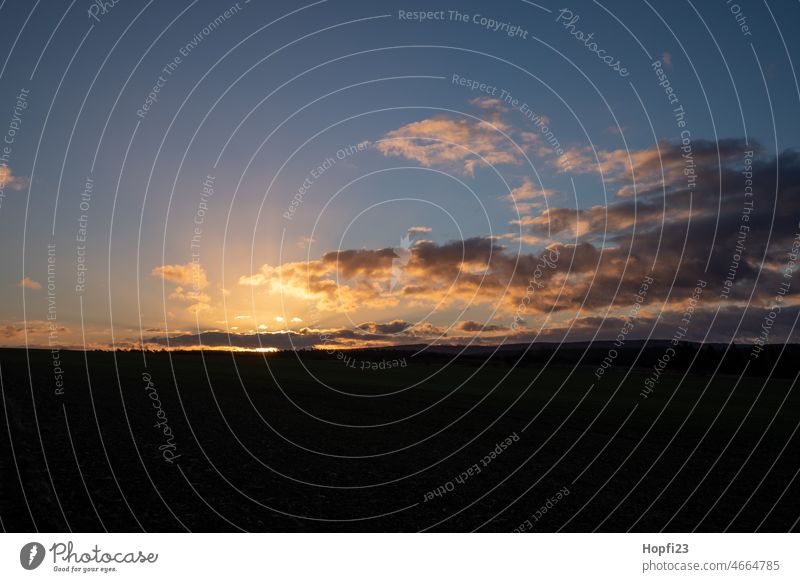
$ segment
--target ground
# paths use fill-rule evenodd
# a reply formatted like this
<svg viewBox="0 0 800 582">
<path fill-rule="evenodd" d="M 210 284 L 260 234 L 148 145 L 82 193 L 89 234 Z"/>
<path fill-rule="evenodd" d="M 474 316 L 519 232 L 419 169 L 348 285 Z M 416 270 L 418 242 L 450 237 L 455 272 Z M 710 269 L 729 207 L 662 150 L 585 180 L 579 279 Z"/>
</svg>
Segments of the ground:
<svg viewBox="0 0 800 582">
<path fill-rule="evenodd" d="M 364 370 L 338 359 L 296 354 L 61 352 L 64 392 L 57 394 L 50 351 L 0 350 L 4 431 L 0 431 L 0 518 L 5 531 L 44 531 L 421 531 L 631 531 L 785 531 L 795 528 L 800 515 L 797 435 L 800 401 L 789 380 L 731 376 L 666 372 L 647 399 L 640 394 L 649 370 L 614 366 L 598 381 L 594 366 L 527 364 L 515 367 L 502 360 L 458 361 L 407 358 L 403 366 Z"/>
</svg>

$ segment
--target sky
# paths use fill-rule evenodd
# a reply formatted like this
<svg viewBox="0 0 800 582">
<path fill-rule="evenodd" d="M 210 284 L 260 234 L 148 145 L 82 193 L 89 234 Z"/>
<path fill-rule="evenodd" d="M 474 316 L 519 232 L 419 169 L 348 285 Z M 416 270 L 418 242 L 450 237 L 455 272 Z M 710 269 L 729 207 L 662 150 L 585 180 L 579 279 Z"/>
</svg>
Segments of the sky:
<svg viewBox="0 0 800 582">
<path fill-rule="evenodd" d="M 0 174 L 0 289 L 0 345 L 80 348 L 191 347 L 261 349 L 440 343 L 505 343 L 637 338 L 778 342 L 795 341 L 799 283 L 794 272 L 800 232 L 800 90 L 794 68 L 799 41 L 787 23 L 798 22 L 800 5 L 786 2 L 500 2 L 256 2 L 200 1 L 99 3 L 77 0 L 67 3 L 7 1 L 0 4 L 0 130 L 4 135 Z"/>
</svg>

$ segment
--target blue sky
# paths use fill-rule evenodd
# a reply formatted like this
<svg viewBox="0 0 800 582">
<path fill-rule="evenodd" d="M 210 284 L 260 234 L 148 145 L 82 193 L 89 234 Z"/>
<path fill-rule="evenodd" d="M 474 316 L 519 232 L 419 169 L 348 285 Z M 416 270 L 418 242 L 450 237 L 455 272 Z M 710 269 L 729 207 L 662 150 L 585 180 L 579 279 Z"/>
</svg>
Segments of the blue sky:
<svg viewBox="0 0 800 582">
<path fill-rule="evenodd" d="M 726 170 L 734 176 L 743 156 L 720 154 L 720 145 L 737 139 L 737 149 L 757 148 L 757 164 L 765 176 L 777 172 L 774 155 L 797 146 L 799 95 L 791 61 L 798 56 L 797 40 L 786 23 L 797 22 L 799 7 L 790 3 L 574 2 L 568 5 L 522 2 L 360 3 L 328 1 L 306 5 L 292 2 L 121 2 L 90 18 L 91 2 L 54 5 L 7 1 L 0 10 L 5 56 L 0 93 L 0 119 L 11 119 L 22 88 L 30 92 L 8 163 L 11 173 L 0 209 L 4 300 L 0 312 L 8 345 L 47 343 L 40 326 L 26 339 L 19 322 L 47 320 L 47 244 L 57 245 L 58 320 L 64 344 L 75 345 L 86 334 L 92 343 L 126 342 L 160 333 L 220 329 L 241 333 L 314 327 L 340 330 L 395 321 L 431 325 L 412 338 L 454 330 L 473 320 L 499 329 L 480 336 L 490 342 L 504 336 L 521 293 L 502 294 L 509 281 L 528 278 L 484 263 L 497 284 L 477 303 L 461 288 L 441 305 L 432 299 L 452 288 L 445 279 L 417 296 L 421 281 L 432 280 L 421 264 L 426 243 L 443 255 L 448 242 L 493 237 L 499 253 L 535 258 L 555 243 L 571 250 L 585 238 L 594 249 L 619 248 L 626 222 L 614 224 L 616 241 L 576 226 L 571 233 L 543 236 L 532 231 L 549 208 L 579 210 L 623 204 L 624 170 L 613 165 L 633 152 L 633 167 L 689 130 L 692 144 L 708 143 L 717 156 L 703 167 L 703 187 Z M 533 336 L 539 322 L 549 329 L 624 311 L 626 300 L 604 293 L 605 301 L 567 301 L 548 321 L 556 296 L 544 298 L 528 322 Z M 397 249 L 412 227 L 409 260 L 398 252 L 377 270 L 352 271 L 349 283 L 319 263 L 330 251 Z M 279 266 L 314 261 L 314 276 L 343 287 L 353 298 L 334 307 L 320 288 L 305 295 L 273 280 L 290 273 Z M 567 170 L 539 127 L 500 95 L 508 94 L 544 119 L 561 149 L 589 158 Z M 779 258 L 794 231 L 760 232 L 750 267 L 764 267 L 760 247 Z M 190 265 L 199 203 L 206 202 L 197 257 L 205 283 L 192 290 L 199 273 L 164 268 Z M 527 183 L 548 193 L 517 214 L 505 196 Z M 681 129 L 652 65 L 659 61 L 687 116 Z M 79 218 L 86 214 L 86 288 L 76 293 Z M 631 274 L 618 263 L 601 267 L 621 289 L 635 288 L 641 272 Z M 655 258 L 689 290 L 700 275 L 677 261 Z M 667 277 L 652 318 L 685 299 Z M 741 302 L 770 281 L 742 271 L 738 280 Z M 578 35 L 593 34 L 594 47 L 622 63 L 630 74 L 621 76 L 599 58 Z M 716 248 L 721 237 L 696 243 L 724 270 L 727 250 Z M 567 270 L 552 281 L 570 288 L 601 270 L 571 275 Z M 314 179 L 289 221 L 284 215 L 308 176 Z M 434 150 L 427 130 L 464 141 Z M 718 226 L 723 196 L 721 188 L 707 193 L 715 219 Z M 458 153 L 472 147 L 496 160 L 494 167 Z M 400 12 L 431 11 L 440 18 L 421 22 L 400 17 Z M 759 289 L 754 324 L 775 293 Z M 465 276 L 478 272 L 481 259 L 456 263 Z M 454 81 L 454 75 L 497 90 L 472 90 Z M 724 325 L 711 335 L 717 340 L 736 335 L 735 326 Z M 87 176 L 94 183 L 90 204 L 80 209 Z M 375 278 L 404 271 L 400 286 Z M 336 161 L 316 178 L 310 173 L 330 157 Z M 213 195 L 203 198 L 203 182 L 213 175 Z M 159 91 L 146 113 L 141 110 L 156 87 Z M 791 177 L 777 189 L 791 196 Z M 498 30 L 487 29 L 484 18 L 498 22 Z M 502 32 L 513 25 L 521 32 L 512 37 Z M 242 281 L 261 273 L 259 285 Z M 364 150 L 336 155 L 361 143 Z"/>
</svg>

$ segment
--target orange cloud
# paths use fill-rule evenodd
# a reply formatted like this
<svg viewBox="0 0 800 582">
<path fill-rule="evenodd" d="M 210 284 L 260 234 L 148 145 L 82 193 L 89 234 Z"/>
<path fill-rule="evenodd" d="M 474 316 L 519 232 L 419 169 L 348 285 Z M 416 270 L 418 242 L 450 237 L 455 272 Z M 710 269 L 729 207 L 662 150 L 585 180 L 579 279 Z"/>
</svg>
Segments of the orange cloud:
<svg viewBox="0 0 800 582">
<path fill-rule="evenodd" d="M 551 162 L 562 171 L 583 174 L 596 173 L 617 187 L 616 194 L 622 197 L 641 196 L 652 194 L 663 194 L 664 190 L 687 189 L 687 163 L 694 164 L 693 168 L 700 164 L 726 165 L 742 161 L 744 149 L 754 149 L 754 145 L 748 146 L 744 140 L 728 139 L 715 142 L 704 140 L 696 140 L 690 143 L 691 151 L 682 149 L 682 143 L 662 141 L 649 148 L 637 150 L 620 149 L 608 151 L 594 149 L 590 146 L 569 148 Z"/>
<path fill-rule="evenodd" d="M 326 253 L 321 259 L 278 266 L 265 265 L 255 274 L 240 277 L 239 284 L 259 287 L 267 294 L 282 293 L 312 302 L 317 310 L 341 313 L 389 308 L 400 310 L 422 306 L 445 309 L 457 305 L 484 305 L 504 311 L 512 311 L 525 293 L 529 274 L 536 271 L 540 255 L 516 255 L 509 252 L 492 237 L 479 237 L 439 245 L 431 241 L 418 241 L 411 247 L 406 261 L 399 266 L 396 253 L 391 249 L 368 250 L 364 249 Z M 538 302 L 541 293 L 531 309 L 544 311 L 550 308 L 546 301 Z M 551 270 L 542 277 L 551 278 L 556 271 Z"/>
<path fill-rule="evenodd" d="M 397 300 L 386 292 L 392 273 L 392 260 L 399 258 L 391 248 L 375 250 L 349 250 L 325 253 L 320 260 L 288 263 L 278 266 L 263 265 L 257 273 L 239 277 L 239 285 L 261 287 L 268 293 L 283 294 L 313 302 L 320 311 L 349 311 L 363 304 L 379 307 L 396 306 Z"/>
<path fill-rule="evenodd" d="M 770 309 L 800 238 L 800 196 L 800 152 L 792 150 L 773 156 L 758 152 L 751 163 L 756 205 L 747 215 L 749 228 L 743 251 L 736 246 L 742 235 L 743 183 L 741 142 L 731 141 L 713 142 L 693 142 L 698 186 L 691 194 L 686 190 L 680 147 L 664 144 L 630 152 L 637 176 L 658 176 L 657 195 L 614 199 L 607 204 L 577 209 L 554 207 L 516 220 L 522 233 L 445 242 L 415 241 L 401 258 L 399 249 L 348 249 L 326 253 L 313 261 L 267 265 L 238 279 L 241 286 L 255 286 L 253 297 L 266 303 L 253 309 L 273 310 L 279 292 L 307 301 L 325 314 L 325 322 L 344 321 L 344 315 L 367 323 L 336 332 L 337 345 L 391 344 L 448 332 L 447 342 L 478 336 L 486 341 L 502 336 L 522 342 L 544 323 L 543 338 L 578 333 L 582 340 L 603 327 L 619 328 L 645 277 L 654 279 L 641 310 L 641 326 L 679 321 L 699 280 L 708 282 L 696 319 L 712 317 L 719 304 L 719 292 L 732 269 L 736 270 L 727 301 L 726 317 L 735 318 L 738 312 Z M 315 331 L 305 328 L 268 336 L 272 347 L 284 346 L 288 337 L 312 346 L 320 343 Z M 618 152 L 597 152 L 609 174 L 624 178 L 627 172 Z M 499 244 L 507 238 L 519 238 L 545 247 L 543 251 L 523 253 Z M 549 194 L 524 181 L 514 192 L 523 201 L 547 199 Z M 796 313 L 800 291 L 793 286 L 782 301 L 786 313 Z M 418 309 L 435 323 L 416 325 L 405 320 Z M 527 322 L 525 334 L 507 328 L 516 313 Z M 297 311 L 296 303 L 289 308 L 317 326 L 320 318 Z M 167 276 L 183 281 L 185 271 L 172 269 Z M 462 321 L 458 320 L 467 308 L 479 308 Z M 661 181 L 661 164 L 666 162 L 670 169 Z"/>
<path fill-rule="evenodd" d="M 546 200 L 557 193 L 555 190 L 538 187 L 527 177 L 521 185 L 511 190 L 511 192 L 500 198 L 509 202 L 520 213 L 528 213 L 544 206 Z"/>
<path fill-rule="evenodd" d="M 495 165 L 504 164 L 519 164 L 522 158 L 520 153 L 500 131 L 507 132 L 511 129 L 498 119 L 490 123 L 469 118 L 457 119 L 447 116 L 436 116 L 431 118 L 411 123 L 386 133 L 375 147 L 386 156 L 398 156 L 415 161 L 426 167 L 441 166 L 449 167 L 454 166 L 463 168 L 464 172 L 471 175 L 477 166 L 483 163 Z"/>
<path fill-rule="evenodd" d="M 509 330 L 503 326 L 493 324 L 483 323 L 472 320 L 462 320 L 455 327 L 456 330 L 470 333 L 491 333 Z"/>
<path fill-rule="evenodd" d="M 199 289 L 205 289 L 208 285 L 208 281 L 204 268 L 198 263 L 191 262 L 184 265 L 177 264 L 175 265 L 166 265 L 154 268 L 151 273 L 154 276 L 160 276 L 164 279 L 182 285 L 192 285 Z"/>
</svg>

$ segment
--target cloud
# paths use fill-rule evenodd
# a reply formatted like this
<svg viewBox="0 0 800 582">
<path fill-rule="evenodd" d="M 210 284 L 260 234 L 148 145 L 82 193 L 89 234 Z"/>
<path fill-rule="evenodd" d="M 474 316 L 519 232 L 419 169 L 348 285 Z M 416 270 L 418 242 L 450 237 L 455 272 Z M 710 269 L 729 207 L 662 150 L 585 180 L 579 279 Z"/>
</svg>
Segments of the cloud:
<svg viewBox="0 0 800 582">
<path fill-rule="evenodd" d="M 179 348 L 214 347 L 229 347 L 245 349 L 273 348 L 278 349 L 300 349 L 316 347 L 322 348 L 326 345 L 321 332 L 314 332 L 310 330 L 297 331 L 278 332 L 246 333 L 230 333 L 219 331 L 208 331 L 197 334 L 185 334 L 169 337 L 154 337 L 146 338 L 144 343 Z"/>
<path fill-rule="evenodd" d="M 240 277 L 240 283 L 257 287 L 269 295 L 282 294 L 301 298 L 313 303 L 317 310 L 344 313 L 360 310 L 400 309 L 421 305 L 445 307 L 460 305 L 489 305 L 508 310 L 520 300 L 527 284 L 527 274 L 535 270 L 541 255 L 516 255 L 508 251 L 493 237 L 477 237 L 440 244 L 430 241 L 418 241 L 410 248 L 403 266 L 397 263 L 398 256 L 393 249 L 366 249 L 338 251 L 324 254 L 321 259 L 275 266 L 263 265 L 257 274 Z M 388 327 L 368 330 L 377 333 L 389 333 Z M 398 333 L 400 320 L 390 323 Z"/>
<path fill-rule="evenodd" d="M 510 201 L 523 201 L 547 198 L 553 195 L 556 191 L 535 186 L 530 179 L 525 179 L 522 185 L 512 190 L 510 194 L 506 195 L 504 198 Z"/>
<path fill-rule="evenodd" d="M 665 191 L 686 190 L 688 182 L 687 172 L 694 171 L 694 165 L 724 167 L 741 162 L 745 149 L 757 149 L 757 143 L 747 144 L 744 139 L 728 139 L 716 141 L 698 139 L 690 143 L 690 150 L 685 149 L 684 144 L 663 140 L 652 147 L 639 150 L 620 149 L 608 151 L 594 149 L 588 146 L 568 148 L 562 155 L 551 162 L 562 171 L 580 174 L 598 174 L 614 189 L 619 197 L 663 195 Z"/>
<path fill-rule="evenodd" d="M 393 315 L 424 307 L 434 314 L 435 327 L 456 309 L 479 308 L 500 318 L 489 329 L 469 319 L 455 323 L 453 331 L 467 334 L 482 330 L 518 339 L 524 336 L 499 329 L 517 312 L 533 331 L 545 323 L 545 334 L 553 337 L 573 326 L 572 337 L 590 337 L 604 326 L 622 321 L 645 277 L 653 278 L 643 305 L 640 332 L 646 322 L 678 322 L 699 280 L 707 284 L 695 322 L 710 321 L 721 301 L 726 315 L 711 333 L 716 337 L 734 333 L 736 325 L 717 327 L 723 321 L 728 325 L 739 312 L 752 325 L 769 309 L 788 274 L 794 278 L 800 238 L 800 151 L 789 150 L 775 157 L 739 140 L 723 140 L 719 144 L 698 140 L 692 144 L 696 185 L 689 193 L 680 146 L 664 142 L 647 149 L 627 152 L 634 165 L 627 168 L 618 152 L 597 151 L 607 173 L 618 180 L 634 174 L 654 181 L 653 194 L 611 199 L 608 204 L 578 209 L 552 206 L 519 218 L 522 239 L 546 247 L 536 252 L 519 252 L 500 244 L 506 237 L 478 237 L 442 243 L 415 241 L 393 287 L 388 285 L 397 254 L 393 249 L 342 250 L 308 262 L 263 267 L 254 277 L 263 290 L 289 290 L 314 301 L 318 308 L 343 313 L 357 309 L 376 310 L 391 308 Z M 390 317 L 360 326 L 360 332 L 405 336 L 413 332 L 402 318 Z M 782 300 L 784 315 L 800 303 L 796 280 Z M 525 181 L 517 192 L 523 200 L 537 200 L 537 189 Z M 759 328 L 742 326 L 738 336 L 745 337 Z M 752 156 L 752 172 L 744 173 L 745 156 Z M 753 184 L 753 197 L 745 196 L 746 179 Z M 675 331 L 658 323 L 668 338 Z M 666 166 L 662 179 L 661 162 Z"/>
<path fill-rule="evenodd" d="M 151 272 L 152 276 L 160 277 L 167 281 L 178 284 L 168 298 L 191 304 L 186 308 L 189 313 L 196 315 L 211 308 L 211 297 L 201 290 L 208 288 L 208 280 L 206 272 L 200 264 L 195 262 L 185 264 L 165 265 L 154 268 Z"/>
<path fill-rule="evenodd" d="M 800 151 L 788 150 L 775 157 L 739 140 L 724 140 L 717 144 L 700 141 L 694 143 L 694 170 L 697 180 L 693 191 L 689 192 L 683 171 L 675 171 L 675 166 L 684 166 L 677 145 L 661 143 L 649 149 L 630 152 L 638 175 L 662 175 L 657 162 L 660 156 L 670 166 L 657 188 L 658 196 L 616 199 L 605 205 L 576 210 L 556 207 L 518 221 L 531 236 L 577 238 L 583 242 L 574 246 L 573 258 L 582 262 L 598 261 L 593 276 L 570 291 L 574 298 L 585 296 L 590 307 L 609 302 L 619 288 L 626 293 L 635 288 L 642 274 L 651 270 L 659 283 L 650 298 L 665 299 L 668 291 L 672 301 L 684 299 L 699 279 L 707 280 L 717 296 L 728 278 L 732 281 L 727 301 L 744 303 L 743 307 L 761 308 L 773 301 L 793 248 L 798 244 L 800 208 Z M 601 160 L 606 160 L 611 171 L 619 171 L 618 154 L 599 152 Z M 744 171 L 746 152 L 752 152 L 752 173 Z M 744 194 L 748 183 L 753 185 L 753 197 Z M 795 301 L 796 285 L 787 301 Z M 585 286 L 585 293 L 576 292 Z"/>
<path fill-rule="evenodd" d="M 483 163 L 494 165 L 521 163 L 522 155 L 499 131 L 510 131 L 509 127 L 497 119 L 492 122 L 480 121 L 470 118 L 455 118 L 450 116 L 438 115 L 431 118 L 411 123 L 386 133 L 376 145 L 377 150 L 386 156 L 397 156 L 414 161 L 426 167 L 440 166 L 461 168 L 465 173 L 472 175 L 476 167 Z"/>
<path fill-rule="evenodd" d="M 413 226 L 407 229 L 408 234 L 423 234 L 432 232 L 432 228 L 424 226 Z"/>
<path fill-rule="evenodd" d="M 0 323 L 0 338 L 7 339 L 20 339 L 24 338 L 25 334 L 32 335 L 40 335 L 49 334 L 51 331 L 60 334 L 64 334 L 69 332 L 68 328 L 62 325 L 58 325 L 49 321 L 37 320 L 27 320 L 29 321 L 7 322 Z"/>
<path fill-rule="evenodd" d="M 500 99 L 484 96 L 481 97 L 477 97 L 470 100 L 470 103 L 482 109 L 492 112 L 505 112 L 509 110 Z"/>
<path fill-rule="evenodd" d="M 513 189 L 508 194 L 501 196 L 501 199 L 509 202 L 516 211 L 520 213 L 528 213 L 545 206 L 545 202 L 557 193 L 555 190 L 536 186 L 529 178 L 525 178 L 521 185 Z"/>
<path fill-rule="evenodd" d="M 207 276 L 202 266 L 198 263 L 191 262 L 184 265 L 179 264 L 173 265 L 165 265 L 154 268 L 151 273 L 154 276 L 160 276 L 164 279 L 182 285 L 191 285 L 199 289 L 205 289 L 208 285 Z"/>
<path fill-rule="evenodd" d="M 321 311 L 350 311 L 365 303 L 376 307 L 396 305 L 397 300 L 386 292 L 392 273 L 393 261 L 399 257 L 392 248 L 373 250 L 362 249 L 326 252 L 321 259 L 302 262 L 285 263 L 279 266 L 263 265 L 257 273 L 240 276 L 239 285 L 258 287 L 268 293 L 298 298 L 311 302 Z"/>
<path fill-rule="evenodd" d="M 6 164 L 0 164 L 0 191 L 7 189 L 18 191 L 24 190 L 28 186 L 30 182 L 29 178 L 25 177 L 14 176 L 11 169 Z"/>
<path fill-rule="evenodd" d="M 649 192 L 611 198 L 608 203 L 576 209 L 552 205 L 553 193 L 524 180 L 510 193 L 520 204 L 551 203 L 546 207 L 533 207 L 514 222 L 522 232 L 438 242 L 417 239 L 407 249 L 379 248 L 340 249 L 303 261 L 263 266 L 239 277 L 239 288 L 253 286 L 254 312 L 274 317 L 280 294 L 295 300 L 286 304 L 287 320 L 295 314 L 310 322 L 325 321 L 340 346 L 381 345 L 434 340 L 446 331 L 448 343 L 465 339 L 523 341 L 534 337 L 543 324 L 542 337 L 580 339 L 613 332 L 626 315 L 645 277 L 652 278 L 635 333 L 643 332 L 649 324 L 670 338 L 699 280 L 707 283 L 693 325 L 711 321 L 720 303 L 723 307 L 708 337 L 734 335 L 737 313 L 745 318 L 737 337 L 745 338 L 758 331 L 758 319 L 768 312 L 787 276 L 796 278 L 782 300 L 782 318 L 799 304 L 796 262 L 800 239 L 800 151 L 790 149 L 776 156 L 740 140 L 696 141 L 691 145 L 696 182 L 691 192 L 687 188 L 684 156 L 678 144 L 661 142 L 648 148 L 626 152 L 597 150 L 606 178 L 623 188 L 627 177 L 636 175 L 637 183 L 652 184 Z M 211 307 L 207 278 L 203 271 L 204 290 L 192 287 L 192 265 L 167 265 L 152 272 L 175 284 L 171 297 L 201 311 Z M 303 346 L 314 345 L 316 329 L 285 329 L 238 342 L 269 341 L 269 347 L 281 347 L 294 338 Z M 527 322 L 525 331 L 508 328 L 517 316 Z M 531 249 L 512 246 L 509 239 L 536 245 Z M 335 327 L 348 319 L 359 324 L 350 329 Z M 745 196 L 746 180 L 753 185 L 753 197 Z M 424 233 L 429 227 L 416 226 L 409 233 Z M 744 173 L 745 155 L 753 170 Z M 260 314 L 250 327 L 267 319 Z M 414 323 L 416 317 L 425 316 L 425 324 Z M 246 313 L 248 308 L 236 307 L 234 313 Z M 595 173 L 592 164 L 581 168 Z"/>
<path fill-rule="evenodd" d="M 589 236 L 594 240 L 606 237 L 616 238 L 636 227 L 641 230 L 677 222 L 684 223 L 691 216 L 699 216 L 701 209 L 675 205 L 668 211 L 661 200 L 649 202 L 627 202 L 593 206 L 583 209 L 576 209 L 560 207 L 554 207 L 541 211 L 537 216 L 526 216 L 510 222 L 525 227 L 530 235 L 550 239 L 561 236 L 571 240 Z"/>
<path fill-rule="evenodd" d="M 549 126 L 550 117 L 534 113 L 531 109 L 510 108 L 499 99 L 483 96 L 472 99 L 469 103 L 479 110 L 475 117 L 442 114 L 410 123 L 386 133 L 375 145 L 378 151 L 387 156 L 395 156 L 414 161 L 426 167 L 440 167 L 448 169 L 459 169 L 469 175 L 473 175 L 476 168 L 491 165 L 521 165 L 531 154 L 548 159 L 565 153 Z"/>
<path fill-rule="evenodd" d="M 209 295 L 203 292 L 197 291 L 187 290 L 180 286 L 177 286 L 168 298 L 192 304 L 187 307 L 188 312 L 195 314 L 210 309 L 210 303 L 211 299 Z"/>
<path fill-rule="evenodd" d="M 762 193 L 760 209 L 764 208 L 763 199 L 770 194 L 769 185 L 775 184 L 776 163 L 783 174 L 779 180 L 780 187 L 787 192 L 796 187 L 793 182 L 798 153 L 793 150 L 786 151 L 780 159 L 762 154 L 756 144 L 747 145 L 743 140 L 722 140 L 717 144 L 704 140 L 697 140 L 692 145 L 692 155 L 687 159 L 678 143 L 662 142 L 643 150 L 597 152 L 598 163 L 585 159 L 573 166 L 573 171 L 580 173 L 600 172 L 608 179 L 618 183 L 636 175 L 637 195 L 635 200 L 628 195 L 633 193 L 632 184 L 623 184 L 618 193 L 624 200 L 611 200 L 608 204 L 579 210 L 562 208 L 554 208 L 523 220 L 523 224 L 539 226 L 549 223 L 551 232 L 576 231 L 598 234 L 607 233 L 614 238 L 635 225 L 638 231 L 661 227 L 665 223 L 682 224 L 689 220 L 724 218 L 730 214 L 737 218 L 742 212 L 744 184 L 743 169 L 745 152 L 752 152 L 754 177 L 753 182 Z M 690 191 L 687 175 L 689 162 L 694 180 Z M 543 232 L 542 228 L 533 228 L 532 233 Z M 793 199 L 787 202 L 795 206 Z"/>
<path fill-rule="evenodd" d="M 467 332 L 477 332 L 481 333 L 492 332 L 507 330 L 505 326 L 490 324 L 485 324 L 478 321 L 466 320 L 458 323 L 455 327 L 456 330 Z"/>
<path fill-rule="evenodd" d="M 21 279 L 19 283 L 21 287 L 33 290 L 37 290 L 41 289 L 42 285 L 38 282 L 27 276 Z"/>
</svg>

